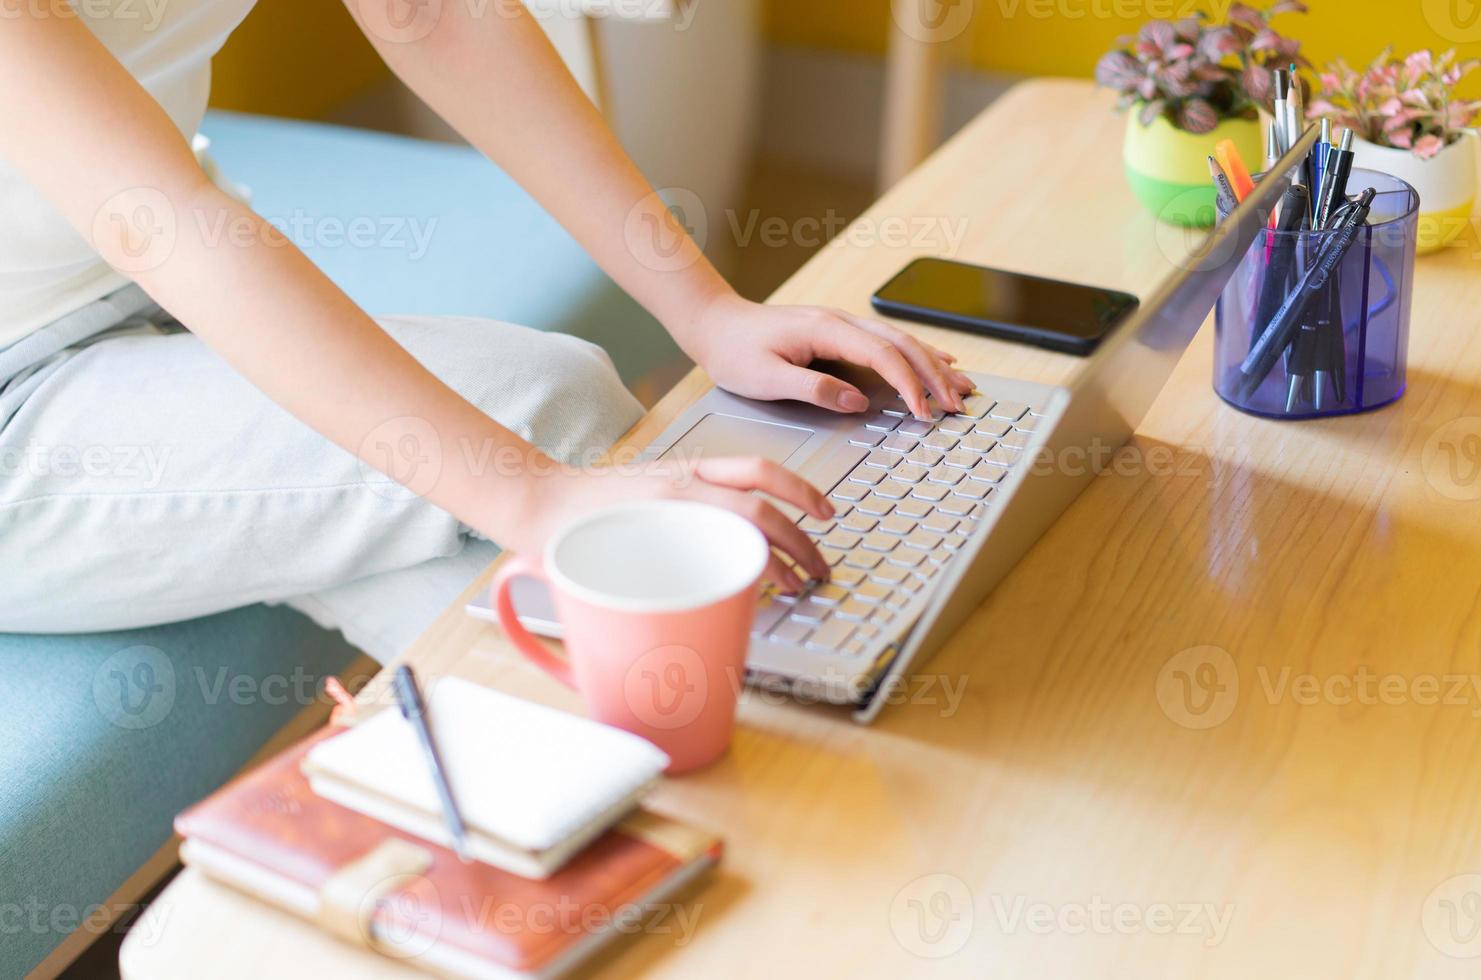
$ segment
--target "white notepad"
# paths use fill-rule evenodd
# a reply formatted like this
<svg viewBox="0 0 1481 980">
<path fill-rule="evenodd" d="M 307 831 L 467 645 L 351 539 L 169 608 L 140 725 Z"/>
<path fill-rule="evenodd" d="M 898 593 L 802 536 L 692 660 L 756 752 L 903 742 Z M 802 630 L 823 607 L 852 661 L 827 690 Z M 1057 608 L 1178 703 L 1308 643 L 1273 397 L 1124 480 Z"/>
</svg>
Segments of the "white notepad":
<svg viewBox="0 0 1481 980">
<path fill-rule="evenodd" d="M 529 878 L 547 878 L 589 842 L 629 812 L 657 782 L 670 760 L 664 752 L 636 735 L 497 692 L 457 678 L 445 678 L 426 687 L 427 719 L 442 757 L 455 800 L 468 827 L 470 855 L 476 859 Z M 435 843 L 451 846 L 434 783 L 414 729 L 393 706 L 313 748 L 302 764 L 316 794 Z"/>
</svg>

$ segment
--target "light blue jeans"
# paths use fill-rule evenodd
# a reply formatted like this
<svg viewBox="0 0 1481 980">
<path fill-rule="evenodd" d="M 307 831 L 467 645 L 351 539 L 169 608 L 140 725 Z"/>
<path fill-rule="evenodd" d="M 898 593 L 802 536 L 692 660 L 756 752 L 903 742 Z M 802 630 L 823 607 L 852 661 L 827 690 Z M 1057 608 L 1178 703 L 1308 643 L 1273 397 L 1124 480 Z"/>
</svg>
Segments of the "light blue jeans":
<svg viewBox="0 0 1481 980">
<path fill-rule="evenodd" d="M 64 633 L 131 628 L 180 620 L 260 602 L 290 604 L 383 662 L 400 652 L 485 568 L 498 550 L 456 519 L 372 470 L 270 401 L 135 287 L 128 287 L 0 351 L 0 632 Z M 558 458 L 574 460 L 608 446 L 638 419 L 642 411 L 599 348 L 572 337 L 476 318 L 394 317 L 379 321 L 385 330 L 433 373 L 493 418 Z"/>
</svg>

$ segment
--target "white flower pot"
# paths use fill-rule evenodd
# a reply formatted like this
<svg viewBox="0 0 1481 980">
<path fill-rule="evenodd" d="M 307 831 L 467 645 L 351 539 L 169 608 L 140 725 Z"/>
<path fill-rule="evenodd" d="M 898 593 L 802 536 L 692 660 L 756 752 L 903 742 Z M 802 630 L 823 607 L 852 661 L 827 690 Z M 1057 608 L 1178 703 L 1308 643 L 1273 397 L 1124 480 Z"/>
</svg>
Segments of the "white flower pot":
<svg viewBox="0 0 1481 980">
<path fill-rule="evenodd" d="M 1417 252 L 1423 254 L 1437 251 L 1451 244 L 1470 223 L 1477 187 L 1477 134 L 1471 131 L 1430 159 L 1424 160 L 1410 151 L 1377 145 L 1358 137 L 1354 139 L 1355 167 L 1386 173 L 1406 181 L 1417 190 L 1420 200 Z"/>
</svg>

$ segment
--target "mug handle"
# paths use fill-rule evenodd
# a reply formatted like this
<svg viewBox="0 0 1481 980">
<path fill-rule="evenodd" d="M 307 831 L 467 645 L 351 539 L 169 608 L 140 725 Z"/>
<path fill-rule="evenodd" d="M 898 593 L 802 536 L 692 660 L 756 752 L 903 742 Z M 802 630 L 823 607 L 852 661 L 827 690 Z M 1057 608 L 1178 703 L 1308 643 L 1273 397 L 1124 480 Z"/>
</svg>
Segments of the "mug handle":
<svg viewBox="0 0 1481 980">
<path fill-rule="evenodd" d="M 569 661 L 552 654 L 548 648 L 526 630 L 520 622 L 514 608 L 510 588 L 514 579 L 525 575 L 550 584 L 537 561 L 515 555 L 502 563 L 490 586 L 492 602 L 500 625 L 514 646 L 532 663 L 572 689 L 578 688 Z"/>
</svg>

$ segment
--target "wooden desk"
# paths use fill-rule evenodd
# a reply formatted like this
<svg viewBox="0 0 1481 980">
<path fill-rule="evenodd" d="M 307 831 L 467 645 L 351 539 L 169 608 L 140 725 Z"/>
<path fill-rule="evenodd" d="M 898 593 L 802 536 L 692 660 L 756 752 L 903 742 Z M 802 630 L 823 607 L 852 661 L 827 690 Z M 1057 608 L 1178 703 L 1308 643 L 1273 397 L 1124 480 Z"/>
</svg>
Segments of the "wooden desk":
<svg viewBox="0 0 1481 980">
<path fill-rule="evenodd" d="M 1481 292 L 1474 241 L 1419 264 L 1408 395 L 1394 407 L 1352 419 L 1283 424 L 1242 416 L 1210 391 L 1211 331 L 1200 335 L 1114 474 L 1099 478 L 873 728 L 859 729 L 838 712 L 749 698 L 731 755 L 711 770 L 663 786 L 655 806 L 724 833 L 730 849 L 722 870 L 694 899 L 700 925 L 687 945 L 661 934 L 626 941 L 601 961 L 600 976 L 1292 977 L 1471 977 L 1481 945 L 1472 932 L 1481 870 L 1481 593 L 1481 480 L 1465 451 L 1453 477 L 1445 455 L 1481 435 L 1481 336 L 1474 328 Z M 865 313 L 870 292 L 909 257 L 946 251 L 940 235 L 966 221 L 957 257 L 1146 292 L 1186 247 L 1182 232 L 1154 225 L 1129 196 L 1116 164 L 1122 121 L 1087 83 L 1034 82 L 1007 94 L 786 284 L 775 300 L 828 303 Z M 136 929 L 121 957 L 128 978 L 398 976 L 398 970 L 187 873 L 155 903 L 159 935 Z M 499 632 L 450 609 L 408 655 L 425 674 L 453 673 L 575 710 L 575 698 L 516 659 Z M 1077 366 L 1069 357 L 923 328 L 972 368 L 1058 382 Z M 631 436 L 641 444 L 705 387 L 691 376 Z M 924 217 L 924 235 L 900 247 L 863 240 Z M 1213 681 L 1186 702 L 1183 678 Z"/>
</svg>

